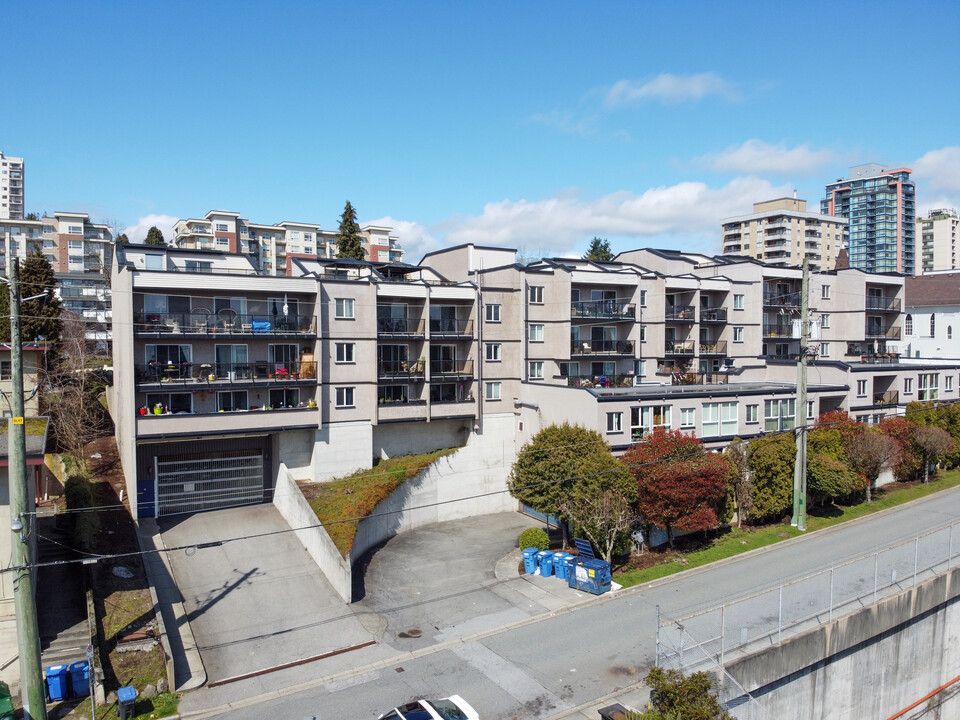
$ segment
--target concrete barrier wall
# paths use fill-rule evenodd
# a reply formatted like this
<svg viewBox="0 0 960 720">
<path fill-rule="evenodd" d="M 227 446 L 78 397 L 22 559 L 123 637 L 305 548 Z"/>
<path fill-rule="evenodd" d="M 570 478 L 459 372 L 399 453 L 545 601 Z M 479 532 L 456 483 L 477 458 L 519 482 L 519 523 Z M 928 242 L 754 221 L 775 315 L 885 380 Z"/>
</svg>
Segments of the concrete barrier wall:
<svg viewBox="0 0 960 720">
<path fill-rule="evenodd" d="M 315 514 L 303 496 L 287 466 L 281 463 L 278 471 L 273 503 L 297 536 L 325 576 L 345 603 L 350 603 L 352 596 L 352 570 L 349 560 L 344 559 L 324 528 L 318 522 Z"/>
<path fill-rule="evenodd" d="M 771 717 L 795 718 L 799 720 L 887 718 L 955 677 L 960 656 L 960 567 L 948 572 L 825 625 L 819 626 L 770 648 L 726 664 L 726 671 L 754 696 Z"/>
</svg>

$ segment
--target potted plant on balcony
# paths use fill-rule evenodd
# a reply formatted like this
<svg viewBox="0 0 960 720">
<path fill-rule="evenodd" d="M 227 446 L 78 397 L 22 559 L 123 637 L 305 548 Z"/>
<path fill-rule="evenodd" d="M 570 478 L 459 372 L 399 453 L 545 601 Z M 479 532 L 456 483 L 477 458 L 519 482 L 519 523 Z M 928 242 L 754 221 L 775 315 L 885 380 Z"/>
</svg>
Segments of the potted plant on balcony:
<svg viewBox="0 0 960 720">
<path fill-rule="evenodd" d="M 276 378 L 280 380 L 285 380 L 289 377 L 289 373 L 287 369 L 283 367 L 276 368 L 275 374 Z"/>
<path fill-rule="evenodd" d="M 145 416 L 149 414 L 149 409 L 147 406 L 143 406 L 139 408 L 139 413 L 141 416 Z"/>
</svg>

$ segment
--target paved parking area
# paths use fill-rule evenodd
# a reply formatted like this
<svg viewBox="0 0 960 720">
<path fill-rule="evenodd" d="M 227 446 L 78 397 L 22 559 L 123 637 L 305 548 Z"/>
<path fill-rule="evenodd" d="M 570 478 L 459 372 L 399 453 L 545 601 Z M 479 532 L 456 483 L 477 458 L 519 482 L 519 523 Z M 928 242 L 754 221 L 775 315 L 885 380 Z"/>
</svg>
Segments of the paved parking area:
<svg viewBox="0 0 960 720">
<path fill-rule="evenodd" d="M 169 552 L 168 559 L 209 683 L 287 664 L 372 640 L 350 608 L 342 602 L 273 505 L 260 505 L 161 519 L 159 524 L 165 546 L 195 545 L 254 535 L 260 535 L 194 550 Z"/>
</svg>

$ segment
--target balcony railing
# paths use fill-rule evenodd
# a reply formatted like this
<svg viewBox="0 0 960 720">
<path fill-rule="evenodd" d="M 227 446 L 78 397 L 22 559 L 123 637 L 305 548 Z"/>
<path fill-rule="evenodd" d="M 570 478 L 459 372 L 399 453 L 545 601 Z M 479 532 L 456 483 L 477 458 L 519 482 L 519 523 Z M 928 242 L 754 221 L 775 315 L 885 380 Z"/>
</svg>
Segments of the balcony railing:
<svg viewBox="0 0 960 720">
<path fill-rule="evenodd" d="M 701 308 L 700 315 L 700 323 L 727 323 L 727 309 L 721 307 L 719 308 Z"/>
<path fill-rule="evenodd" d="M 865 336 L 868 338 L 881 338 L 899 340 L 901 337 L 901 328 L 898 326 L 886 326 L 868 323 L 865 330 Z"/>
<path fill-rule="evenodd" d="M 727 384 L 729 380 L 728 375 L 721 373 L 698 373 L 686 372 L 679 368 L 668 366 L 659 366 L 657 372 L 660 375 L 670 375 L 674 385 L 695 385 L 718 384 Z"/>
<path fill-rule="evenodd" d="M 473 336 L 473 319 L 435 319 L 429 320 L 430 335 L 437 337 L 466 337 L 468 338 Z"/>
<path fill-rule="evenodd" d="M 316 383 L 317 373 L 317 363 L 313 361 L 304 362 L 298 361 L 275 362 L 258 360 L 244 363 L 191 362 L 173 363 L 153 362 L 135 366 L 135 379 L 137 383 L 192 384 L 241 382 L 248 384 L 259 382 L 275 383 L 307 381 L 307 384 Z"/>
<path fill-rule="evenodd" d="M 424 336 L 424 324 L 422 320 L 413 318 L 378 318 L 377 323 L 377 331 L 379 336 L 393 336 L 420 337 Z"/>
<path fill-rule="evenodd" d="M 316 335 L 316 319 L 310 316 L 287 314 L 239 314 L 232 310 L 221 310 L 216 315 L 207 308 L 196 308 L 189 312 L 165 313 L 137 312 L 134 318 L 134 331 L 136 335 L 151 334 L 233 334 L 272 335 L 276 334 L 295 335 Z"/>
<path fill-rule="evenodd" d="M 700 355 L 725 355 L 727 351 L 727 341 L 718 341 L 714 342 L 700 342 Z"/>
<path fill-rule="evenodd" d="M 695 308 L 691 305 L 684 306 L 667 306 L 665 313 L 665 320 L 669 322 L 695 322 Z"/>
<path fill-rule="evenodd" d="M 897 405 L 899 402 L 899 395 L 898 391 L 887 391 L 880 393 L 875 393 L 873 397 L 873 405 Z"/>
<path fill-rule="evenodd" d="M 870 310 L 881 311 L 900 312 L 901 308 L 901 303 L 900 299 L 894 298 L 867 296 L 866 301 L 866 309 Z"/>
<path fill-rule="evenodd" d="M 423 380 L 425 364 L 423 360 L 411 361 L 380 361 L 378 364 L 378 377 L 383 378 L 406 379 L 418 379 Z"/>
<path fill-rule="evenodd" d="M 665 342 L 665 353 L 669 355 L 694 355 L 696 346 L 695 341 L 668 341 Z"/>
<path fill-rule="evenodd" d="M 566 376 L 567 387 L 599 388 L 614 387 L 632 387 L 635 383 L 635 374 L 626 374 L 624 375 L 616 375 L 604 376 L 590 375 Z"/>
<path fill-rule="evenodd" d="M 763 328 L 764 337 L 793 337 L 793 329 L 792 325 L 786 325 L 771 323 L 764 323 Z"/>
<path fill-rule="evenodd" d="M 571 303 L 571 319 L 634 319 L 636 315 L 636 306 L 632 304 L 625 304 L 612 300 L 600 300 L 596 301 L 575 302 Z"/>
<path fill-rule="evenodd" d="M 601 340 L 591 342 L 571 343 L 571 355 L 625 355 L 632 356 L 634 353 L 634 345 L 633 341 L 625 340 Z"/>
<path fill-rule="evenodd" d="M 800 293 L 796 292 L 783 294 L 765 292 L 763 296 L 763 304 L 768 307 L 800 307 Z"/>
<path fill-rule="evenodd" d="M 430 370 L 431 378 L 435 379 L 451 377 L 473 377 L 473 360 L 468 360 L 460 362 L 453 360 L 431 360 L 430 365 Z"/>
</svg>

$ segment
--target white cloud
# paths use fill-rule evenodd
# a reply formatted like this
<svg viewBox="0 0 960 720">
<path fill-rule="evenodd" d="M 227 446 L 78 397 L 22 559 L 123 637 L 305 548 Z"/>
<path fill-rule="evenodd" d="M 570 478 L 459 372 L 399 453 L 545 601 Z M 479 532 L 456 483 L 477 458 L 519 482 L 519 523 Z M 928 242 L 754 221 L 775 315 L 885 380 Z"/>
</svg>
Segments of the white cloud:
<svg viewBox="0 0 960 720">
<path fill-rule="evenodd" d="M 731 84 L 713 72 L 680 76 L 669 73 L 663 73 L 643 84 L 638 84 L 626 79 L 618 81 L 606 93 L 606 105 L 615 106 L 647 99 L 671 103 L 690 101 L 698 101 L 710 95 L 717 95 L 730 100 L 737 99 L 738 95 Z"/>
<path fill-rule="evenodd" d="M 749 212 L 755 201 L 786 195 L 792 189 L 788 186 L 774 186 L 766 180 L 754 177 L 741 177 L 720 188 L 711 188 L 701 182 L 685 182 L 670 186 L 651 188 L 640 194 L 623 190 L 597 199 L 583 199 L 572 191 L 539 201 L 507 200 L 486 204 L 481 215 L 464 219 L 451 219 L 444 223 L 444 246 L 471 242 L 498 246 L 545 249 L 551 255 L 569 255 L 581 248 L 594 236 L 638 239 L 639 243 L 663 242 L 663 235 L 686 241 L 696 238 L 704 252 L 719 252 L 720 219 Z"/>
<path fill-rule="evenodd" d="M 949 146 L 941 149 L 929 151 L 913 163 L 912 167 L 914 171 L 913 178 L 916 182 L 923 184 L 927 190 L 934 192 L 948 193 L 960 193 L 960 146 Z M 958 202 L 954 198 L 953 205 Z"/>
<path fill-rule="evenodd" d="M 403 261 L 410 264 L 416 264 L 426 253 L 439 249 L 444 244 L 429 233 L 425 227 L 414 221 L 399 220 L 389 216 L 385 216 L 381 218 L 362 222 L 360 226 L 375 225 L 393 228 L 393 234 L 397 236 L 400 246 L 404 250 Z"/>
<path fill-rule="evenodd" d="M 143 243 L 150 227 L 155 226 L 162 232 L 165 240 L 169 243 L 173 236 L 173 226 L 180 219 L 174 216 L 155 214 L 152 214 L 139 218 L 138 224 L 126 227 L 124 231 L 130 241 L 134 243 Z"/>
<path fill-rule="evenodd" d="M 579 116 L 572 110 L 556 110 L 549 113 L 536 114 L 530 118 L 531 122 L 546 126 L 555 128 L 564 133 L 583 136 L 595 135 L 596 131 L 597 117 L 593 115 Z"/>
<path fill-rule="evenodd" d="M 750 139 L 738 146 L 732 146 L 720 152 L 707 154 L 696 159 L 697 162 L 717 171 L 747 173 L 751 174 L 768 172 L 805 175 L 815 173 L 826 165 L 837 162 L 837 158 L 835 152 L 825 149 L 815 150 L 804 144 L 789 149 L 785 143 L 771 144 L 758 139 Z"/>
</svg>

